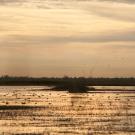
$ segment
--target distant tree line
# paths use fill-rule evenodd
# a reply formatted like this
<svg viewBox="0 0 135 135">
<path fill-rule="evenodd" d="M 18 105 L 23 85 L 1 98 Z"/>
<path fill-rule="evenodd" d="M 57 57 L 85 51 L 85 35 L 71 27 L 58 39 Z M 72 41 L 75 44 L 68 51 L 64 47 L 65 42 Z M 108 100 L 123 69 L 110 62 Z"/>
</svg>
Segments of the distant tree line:
<svg viewBox="0 0 135 135">
<path fill-rule="evenodd" d="M 87 86 L 135 86 L 135 78 L 97 78 L 87 77 L 89 78 L 81 77 L 64 77 L 60 78 L 56 77 L 43 77 L 39 78 L 33 77 L 21 77 L 1 76 L 0 79 L 0 85 L 48 85 L 52 86 L 56 85 L 55 86 L 63 84 L 73 83 L 77 83 Z"/>
</svg>

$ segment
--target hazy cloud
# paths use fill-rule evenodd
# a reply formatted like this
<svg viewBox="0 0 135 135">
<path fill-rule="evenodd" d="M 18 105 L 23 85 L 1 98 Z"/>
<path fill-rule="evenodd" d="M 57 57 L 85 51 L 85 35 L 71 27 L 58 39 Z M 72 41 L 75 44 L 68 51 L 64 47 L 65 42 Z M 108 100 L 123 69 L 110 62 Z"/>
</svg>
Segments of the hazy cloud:
<svg viewBox="0 0 135 135">
<path fill-rule="evenodd" d="M 135 55 L 135 6 L 135 0 L 0 0 L 0 70 L 0 74 L 6 73 L 7 74 L 17 75 L 44 76 L 62 76 L 66 74 L 69 75 L 84 75 L 89 76 L 90 71 L 93 70 L 93 76 L 119 76 L 126 75 L 130 76 L 135 75 L 134 68 L 135 70 L 135 65 L 134 61 Z M 83 70 L 86 74 L 82 74 Z"/>
<path fill-rule="evenodd" d="M 87 3 L 86 5 L 84 2 L 82 7 L 80 4 L 80 8 L 81 6 L 83 10 L 88 12 L 90 14 L 94 14 L 98 16 L 104 17 L 117 20 L 126 21 L 135 22 L 135 15 L 134 17 L 135 11 L 135 5 L 133 4 L 118 4 L 113 1 L 113 3 L 109 1 L 110 2 L 103 2 L 105 3 L 99 2 Z M 129 1 L 130 3 L 132 2 L 130 1 Z"/>
<path fill-rule="evenodd" d="M 98 0 L 100 1 L 104 1 L 111 2 L 109 1 L 113 2 L 117 2 L 126 3 L 135 3 L 135 1 L 133 0 Z"/>
<path fill-rule="evenodd" d="M 135 31 L 130 31 L 126 32 L 120 32 L 109 34 L 108 33 L 100 35 L 93 36 L 91 35 L 72 36 L 42 36 L 18 35 L 14 35 L 6 36 L 4 40 L 0 42 L 1 46 L 3 43 L 3 45 L 14 44 L 23 45 L 27 44 L 32 45 L 47 45 L 52 44 L 56 45 L 61 44 L 63 45 L 69 43 L 94 43 L 117 42 L 128 42 L 135 41 Z"/>
<path fill-rule="evenodd" d="M 0 4 L 2 5 L 15 4 L 21 4 L 25 2 L 27 2 L 27 0 L 0 0 Z"/>
</svg>

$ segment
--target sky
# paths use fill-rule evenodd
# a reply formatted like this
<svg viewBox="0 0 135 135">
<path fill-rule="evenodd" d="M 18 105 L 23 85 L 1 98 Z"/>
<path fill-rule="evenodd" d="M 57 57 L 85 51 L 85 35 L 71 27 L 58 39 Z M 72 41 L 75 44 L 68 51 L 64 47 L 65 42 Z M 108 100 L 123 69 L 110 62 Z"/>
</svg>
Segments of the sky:
<svg viewBox="0 0 135 135">
<path fill-rule="evenodd" d="M 135 0 L 0 0 L 0 76 L 4 75 L 19 76 L 28 76 L 41 77 L 45 76 L 50 77 L 75 76 L 96 77 L 135 77 L 135 6 Z"/>
</svg>

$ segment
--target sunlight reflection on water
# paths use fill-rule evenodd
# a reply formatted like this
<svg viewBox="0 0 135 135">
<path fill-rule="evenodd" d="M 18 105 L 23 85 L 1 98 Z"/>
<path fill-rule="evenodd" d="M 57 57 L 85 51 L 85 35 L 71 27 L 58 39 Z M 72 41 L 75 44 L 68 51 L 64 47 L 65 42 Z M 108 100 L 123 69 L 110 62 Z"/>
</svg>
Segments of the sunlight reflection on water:
<svg viewBox="0 0 135 135">
<path fill-rule="evenodd" d="M 105 89 L 110 90 L 135 90 L 135 86 L 91 86 L 98 90 L 102 89 L 100 90 L 107 90 Z"/>
<path fill-rule="evenodd" d="M 62 134 L 71 135 L 76 135 L 74 134 L 83 135 L 106 135 L 110 134 L 117 135 L 135 135 L 135 93 L 85 93 L 81 94 L 77 93 L 77 94 L 65 92 L 48 91 L 44 91 L 37 88 L 37 90 L 33 89 L 29 91 L 30 87 L 21 89 L 21 90 L 15 87 L 14 89 L 1 89 L 0 92 L 0 134 L 29 134 L 60 135 L 64 135 Z"/>
</svg>

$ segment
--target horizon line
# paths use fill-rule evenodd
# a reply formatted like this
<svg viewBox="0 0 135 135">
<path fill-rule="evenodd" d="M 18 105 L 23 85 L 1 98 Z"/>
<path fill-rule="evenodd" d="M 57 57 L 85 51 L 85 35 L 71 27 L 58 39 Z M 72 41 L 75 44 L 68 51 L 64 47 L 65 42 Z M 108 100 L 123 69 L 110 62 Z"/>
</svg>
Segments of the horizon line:
<svg viewBox="0 0 135 135">
<path fill-rule="evenodd" d="M 88 76 L 90 77 L 82 76 L 70 76 L 66 75 L 59 77 L 61 76 L 40 76 L 42 77 L 34 76 L 26 76 L 28 75 L 24 76 L 22 76 L 16 75 L 18 76 L 8 75 L 0 75 L 0 78 L 8 77 L 11 78 L 9 77 L 14 78 L 106 78 L 110 79 L 117 78 L 131 78 L 135 79 L 135 76 L 131 76 L 127 77 L 129 76 L 125 77 L 127 76 L 121 76 L 111 77 L 107 76 L 109 77 L 97 76 Z"/>
</svg>

